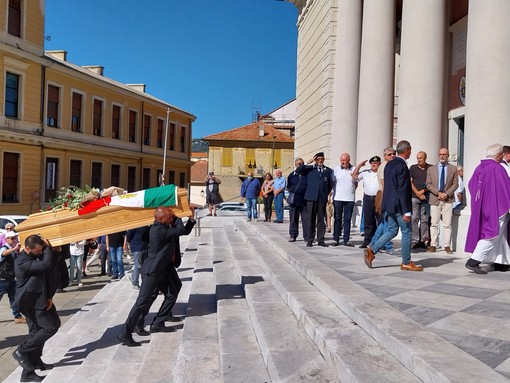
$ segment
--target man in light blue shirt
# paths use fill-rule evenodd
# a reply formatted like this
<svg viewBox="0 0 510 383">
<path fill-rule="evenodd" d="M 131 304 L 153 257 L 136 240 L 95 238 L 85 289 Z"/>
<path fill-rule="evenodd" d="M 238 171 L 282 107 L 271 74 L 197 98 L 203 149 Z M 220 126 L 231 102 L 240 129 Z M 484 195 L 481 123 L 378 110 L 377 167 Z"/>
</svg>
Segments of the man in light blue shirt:
<svg viewBox="0 0 510 383">
<path fill-rule="evenodd" d="M 283 223 L 283 202 L 284 192 L 286 188 L 286 179 L 282 175 L 281 169 L 277 169 L 275 172 L 276 177 L 273 182 L 274 194 L 274 206 L 276 217 L 275 223 Z"/>
</svg>

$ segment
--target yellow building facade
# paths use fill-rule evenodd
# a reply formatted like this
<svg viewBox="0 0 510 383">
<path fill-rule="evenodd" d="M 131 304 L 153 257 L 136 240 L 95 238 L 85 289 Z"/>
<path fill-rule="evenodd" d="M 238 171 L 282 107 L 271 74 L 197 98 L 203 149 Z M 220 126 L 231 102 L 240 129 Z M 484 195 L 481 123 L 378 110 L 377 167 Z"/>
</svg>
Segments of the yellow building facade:
<svg viewBox="0 0 510 383">
<path fill-rule="evenodd" d="M 66 61 L 66 51 L 44 52 L 44 0 L 7 0 L 0 3 L 0 160 L 1 214 L 29 214 L 44 208 L 62 187 L 87 185 L 101 189 L 113 185 L 132 191 L 157 186 L 162 179 L 165 132 L 168 136 L 165 181 L 185 188 L 190 180 L 192 124 L 196 118 L 192 114 L 147 94 L 143 84 L 123 84 L 103 76 L 103 67 L 81 67 Z"/>
</svg>

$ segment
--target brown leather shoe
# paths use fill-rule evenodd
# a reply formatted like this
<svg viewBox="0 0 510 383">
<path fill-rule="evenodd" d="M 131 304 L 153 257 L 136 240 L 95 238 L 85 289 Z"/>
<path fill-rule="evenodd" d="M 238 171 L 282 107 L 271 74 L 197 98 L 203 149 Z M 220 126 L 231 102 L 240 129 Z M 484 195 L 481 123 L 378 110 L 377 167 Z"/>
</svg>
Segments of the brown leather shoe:
<svg viewBox="0 0 510 383">
<path fill-rule="evenodd" d="M 375 258 L 375 256 L 371 248 L 369 247 L 367 247 L 364 251 L 364 261 L 368 268 L 372 269 L 372 262 Z"/>
<path fill-rule="evenodd" d="M 423 268 L 424 267 L 415 265 L 413 262 L 409 262 L 409 264 L 401 264 L 400 267 L 401 270 L 412 271 L 423 271 Z"/>
<path fill-rule="evenodd" d="M 436 247 L 434 246 L 429 246 L 427 250 L 428 253 L 435 253 L 436 251 Z"/>
<path fill-rule="evenodd" d="M 448 254 L 453 254 L 453 251 L 452 251 L 450 246 L 446 246 L 445 248 L 445 252 Z"/>
</svg>

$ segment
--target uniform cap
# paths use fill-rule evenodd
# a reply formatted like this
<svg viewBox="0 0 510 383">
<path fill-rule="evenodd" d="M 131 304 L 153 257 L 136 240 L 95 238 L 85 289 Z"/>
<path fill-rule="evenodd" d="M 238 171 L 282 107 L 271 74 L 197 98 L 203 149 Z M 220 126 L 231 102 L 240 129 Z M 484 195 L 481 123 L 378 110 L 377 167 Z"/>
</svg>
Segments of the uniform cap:
<svg viewBox="0 0 510 383">
<path fill-rule="evenodd" d="M 381 158 L 378 156 L 374 156 L 370 158 L 369 163 L 377 162 L 381 162 Z"/>
</svg>

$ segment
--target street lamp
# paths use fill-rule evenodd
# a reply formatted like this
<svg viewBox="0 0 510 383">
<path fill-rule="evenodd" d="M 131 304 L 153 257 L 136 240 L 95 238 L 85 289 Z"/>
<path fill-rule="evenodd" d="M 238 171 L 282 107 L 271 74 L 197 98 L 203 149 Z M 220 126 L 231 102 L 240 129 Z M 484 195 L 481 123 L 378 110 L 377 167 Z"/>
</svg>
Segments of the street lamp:
<svg viewBox="0 0 510 383">
<path fill-rule="evenodd" d="M 168 140 L 169 117 L 171 112 L 169 107 L 167 110 L 166 122 L 165 131 L 164 145 L 163 162 L 163 171 L 161 179 L 160 186 L 166 185 L 165 184 L 166 164 L 167 145 L 168 141 Z"/>
<path fill-rule="evenodd" d="M 272 174 L 274 177 L 275 163 L 275 141 L 276 135 L 273 135 L 272 138 L 273 138 L 272 153 Z"/>
</svg>

